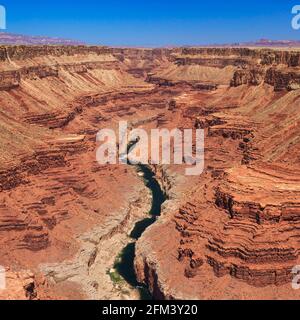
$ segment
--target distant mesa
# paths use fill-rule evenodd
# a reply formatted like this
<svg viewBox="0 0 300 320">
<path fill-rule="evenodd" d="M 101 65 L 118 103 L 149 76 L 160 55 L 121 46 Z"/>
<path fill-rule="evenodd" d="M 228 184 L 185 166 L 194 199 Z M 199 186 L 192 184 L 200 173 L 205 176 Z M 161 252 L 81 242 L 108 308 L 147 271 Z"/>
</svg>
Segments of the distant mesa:
<svg viewBox="0 0 300 320">
<path fill-rule="evenodd" d="M 300 47 L 300 41 L 298 40 L 273 40 L 265 39 L 261 39 L 255 42 L 250 42 L 242 43 L 241 45 L 253 46 L 264 47 Z"/>
<path fill-rule="evenodd" d="M 41 36 L 31 36 L 16 34 L 0 32 L 0 44 L 3 45 L 84 45 L 85 43 L 79 41 L 67 39 L 58 38 L 54 38 Z"/>
<path fill-rule="evenodd" d="M 214 46 L 229 47 L 268 47 L 279 48 L 281 47 L 285 48 L 300 47 L 300 40 L 277 40 L 261 39 L 256 41 L 242 42 L 238 42 L 229 44 L 215 45 L 217 44 L 211 45 L 210 46 L 216 47 Z"/>
<path fill-rule="evenodd" d="M 85 42 L 69 39 L 51 37 L 43 36 L 33 36 L 3 32 L 0 32 L 0 45 L 68 45 L 72 46 L 81 45 L 86 45 Z M 300 40 L 279 40 L 259 39 L 261 40 L 254 41 L 217 44 L 217 43 L 211 44 L 193 45 L 189 45 L 187 44 L 183 47 L 256 47 L 287 48 L 300 48 Z M 163 48 L 173 49 L 177 47 L 172 45 L 164 45 Z M 135 46 L 132 48 L 142 48 L 139 46 Z M 123 48 L 123 46 L 119 48 Z"/>
</svg>

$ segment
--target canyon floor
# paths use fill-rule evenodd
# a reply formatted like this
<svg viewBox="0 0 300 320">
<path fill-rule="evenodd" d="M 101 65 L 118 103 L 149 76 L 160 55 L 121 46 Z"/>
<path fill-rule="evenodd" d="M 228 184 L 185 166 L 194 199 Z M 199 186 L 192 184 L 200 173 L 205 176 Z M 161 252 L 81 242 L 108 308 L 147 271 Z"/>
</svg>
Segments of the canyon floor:
<svg viewBox="0 0 300 320">
<path fill-rule="evenodd" d="M 292 269 L 300 263 L 300 64 L 300 51 L 286 50 L 231 48 L 132 49 L 79 46 L 0 46 L 0 263 L 6 270 L 6 290 L 0 291 L 0 299 L 141 299 L 139 290 L 122 278 L 115 268 L 123 249 L 134 242 L 135 248 L 134 268 L 137 282 L 147 287 L 153 299 L 300 299 L 300 291 L 292 289 Z M 136 224 L 147 218 L 153 201 L 151 192 L 134 166 L 120 165 L 100 165 L 96 160 L 97 147 L 96 136 L 100 129 L 108 128 L 117 130 L 120 121 L 126 120 L 134 128 L 201 129 L 205 130 L 205 168 L 201 176 L 185 176 L 186 165 L 159 165 L 150 167 L 167 198 L 158 217 L 136 241 L 131 236 Z"/>
</svg>

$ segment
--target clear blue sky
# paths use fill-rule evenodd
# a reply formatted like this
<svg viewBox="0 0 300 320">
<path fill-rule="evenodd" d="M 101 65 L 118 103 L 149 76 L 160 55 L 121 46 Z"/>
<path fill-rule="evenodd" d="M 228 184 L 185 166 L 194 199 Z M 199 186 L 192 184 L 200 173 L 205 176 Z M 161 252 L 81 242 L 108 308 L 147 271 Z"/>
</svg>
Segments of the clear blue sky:
<svg viewBox="0 0 300 320">
<path fill-rule="evenodd" d="M 296 31 L 291 28 L 291 10 L 294 5 L 300 4 L 300 0 L 251 0 L 247 1 L 239 0 L 190 0 L 173 1 L 117 0 L 83 0 L 53 0 L 49 1 L 37 0 L 0 0 L 0 4 L 5 5 L 7 12 L 7 32 L 35 35 L 42 35 L 78 39 L 92 44 L 142 46 L 187 45 L 240 42 L 263 38 L 278 39 L 300 39 L 300 30 Z"/>
</svg>

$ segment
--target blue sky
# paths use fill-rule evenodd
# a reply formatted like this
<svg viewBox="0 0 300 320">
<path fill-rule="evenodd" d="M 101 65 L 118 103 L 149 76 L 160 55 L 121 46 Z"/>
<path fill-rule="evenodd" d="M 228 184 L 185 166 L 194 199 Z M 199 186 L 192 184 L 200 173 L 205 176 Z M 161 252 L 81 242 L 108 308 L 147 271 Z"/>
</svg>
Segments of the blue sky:
<svg viewBox="0 0 300 320">
<path fill-rule="evenodd" d="M 7 32 L 35 35 L 42 35 L 69 38 L 81 40 L 91 44 L 141 46 L 188 45 L 241 42 L 263 38 L 278 39 L 300 39 L 300 30 L 296 31 L 291 28 L 292 8 L 295 4 L 300 4 L 300 0 L 253 0 L 249 1 L 223 0 L 160 1 L 156 0 L 147 1 L 91 0 L 80 1 L 62 0 L 41 1 L 19 0 L 0 0 L 0 4 L 5 5 L 7 12 Z"/>
</svg>

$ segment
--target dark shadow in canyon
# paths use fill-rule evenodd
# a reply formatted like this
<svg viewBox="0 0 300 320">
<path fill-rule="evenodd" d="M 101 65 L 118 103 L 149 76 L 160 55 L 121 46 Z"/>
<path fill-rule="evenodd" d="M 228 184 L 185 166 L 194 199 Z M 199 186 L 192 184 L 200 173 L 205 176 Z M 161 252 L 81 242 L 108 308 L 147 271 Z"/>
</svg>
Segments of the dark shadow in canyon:
<svg viewBox="0 0 300 320">
<path fill-rule="evenodd" d="M 124 278 L 127 283 L 139 290 L 141 300 L 152 300 L 153 298 L 150 293 L 147 287 L 137 281 L 134 267 L 135 251 L 135 243 L 142 235 L 149 226 L 156 222 L 158 216 L 160 216 L 163 203 L 166 201 L 167 197 L 165 193 L 156 179 L 154 173 L 149 166 L 143 165 L 137 165 L 137 171 L 143 173 L 143 179 L 146 187 L 150 189 L 152 194 L 152 204 L 151 209 L 149 212 L 150 217 L 137 222 L 130 236 L 134 241 L 125 247 L 121 253 L 118 260 L 115 264 L 115 268 L 120 275 Z"/>
</svg>

